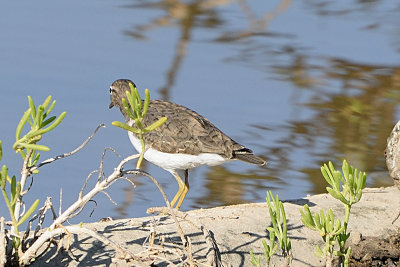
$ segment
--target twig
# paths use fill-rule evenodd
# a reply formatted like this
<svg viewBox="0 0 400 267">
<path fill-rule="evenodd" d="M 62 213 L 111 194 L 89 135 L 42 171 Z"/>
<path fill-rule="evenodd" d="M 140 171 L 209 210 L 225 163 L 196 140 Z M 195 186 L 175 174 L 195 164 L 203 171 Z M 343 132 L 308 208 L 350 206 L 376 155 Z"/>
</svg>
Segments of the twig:
<svg viewBox="0 0 400 267">
<path fill-rule="evenodd" d="M 167 206 L 168 213 L 172 216 L 173 219 L 178 230 L 179 235 L 181 239 L 186 256 L 190 264 L 190 266 L 194 266 L 190 240 L 186 237 L 185 236 L 181 227 L 175 214 L 175 212 L 179 212 L 172 208 L 164 191 L 161 186 L 155 178 L 146 172 L 141 170 L 130 170 L 122 172 L 125 174 L 139 174 L 148 177 L 157 187 L 162 195 Z"/>
<path fill-rule="evenodd" d="M 31 177 L 31 182 L 26 190 L 25 190 L 24 194 L 28 192 L 29 192 L 29 191 L 33 185 L 34 180 L 32 175 Z"/>
<path fill-rule="evenodd" d="M 158 259 L 163 260 L 172 265 L 172 266 L 176 265 L 171 260 L 166 257 L 162 257 L 157 254 L 166 253 L 173 255 L 175 255 L 183 265 L 184 262 L 182 258 L 182 253 L 181 249 L 177 249 L 175 248 L 176 244 L 172 244 L 168 243 L 172 248 L 162 247 L 164 246 L 156 245 L 152 246 L 144 245 L 142 246 L 147 250 L 138 253 L 134 255 L 136 255 L 145 254 Z"/>
<path fill-rule="evenodd" d="M 201 230 L 205 238 L 205 242 L 208 250 L 206 256 L 207 260 L 207 264 L 211 266 L 222 266 L 221 255 L 217 244 L 213 236 L 213 233 L 204 226 L 199 219 L 192 216 L 185 212 L 174 211 L 176 216 L 188 222 L 200 230 Z M 152 207 L 146 210 L 148 214 L 153 213 L 164 213 L 169 214 L 169 210 L 164 207 Z"/>
<path fill-rule="evenodd" d="M 115 205 L 116 207 L 118 205 L 111 197 L 106 191 L 100 191 L 107 196 L 111 203 Z"/>
<path fill-rule="evenodd" d="M 7 243 L 5 231 L 5 221 L 4 217 L 0 217 L 0 267 L 1 267 L 5 266 L 7 260 L 6 255 L 6 245 Z"/>
<path fill-rule="evenodd" d="M 94 131 L 93 131 L 92 135 L 87 138 L 81 145 L 72 151 L 71 152 L 62 154 L 52 158 L 47 159 L 35 166 L 34 166 L 28 170 L 31 172 L 43 166 L 53 162 L 57 160 L 65 158 L 71 156 L 79 151 L 87 145 L 88 143 L 95 135 L 100 128 L 105 128 L 105 124 L 103 123 L 99 125 L 98 125 Z"/>
<path fill-rule="evenodd" d="M 114 182 L 116 180 L 123 177 L 123 172 L 121 171 L 124 165 L 129 161 L 139 157 L 139 154 L 136 154 L 123 159 L 110 175 L 105 179 L 99 183 L 96 184 L 95 187 L 83 196 L 78 198 L 78 200 L 76 201 L 56 219 L 53 222 L 46 233 L 58 229 L 55 229 L 57 225 L 60 225 L 67 220 L 73 217 L 75 211 L 83 208 L 86 204 L 89 201 L 98 193 L 102 191 L 109 186 L 109 184 Z M 20 258 L 21 263 L 26 264 L 34 257 L 39 247 L 43 245 L 52 235 L 42 234 L 36 241 Z"/>
<path fill-rule="evenodd" d="M 187 239 L 186 254 L 188 255 L 187 259 L 187 263 L 188 262 L 190 267 L 195 267 L 192 251 L 192 245 L 190 237 L 185 238 Z"/>
<path fill-rule="evenodd" d="M 112 147 L 108 147 L 106 148 L 105 148 L 103 152 L 102 157 L 100 164 L 99 173 L 97 182 L 99 182 L 100 181 L 102 176 L 104 176 L 103 169 L 104 163 L 104 159 L 106 154 L 106 150 L 107 152 L 108 150 L 113 152 L 117 157 L 121 157 L 120 156 Z"/>
<path fill-rule="evenodd" d="M 90 172 L 86 179 L 85 180 L 85 181 L 79 193 L 78 199 L 79 197 L 79 199 L 83 197 L 82 196 L 87 184 L 89 181 L 91 177 L 94 173 L 98 172 L 98 170 L 93 170 L 95 171 Z"/>
<path fill-rule="evenodd" d="M 52 206 L 50 197 L 47 197 L 47 198 L 43 207 L 39 209 L 37 214 L 36 214 L 30 219 L 28 223 L 27 228 L 24 235 L 22 240 L 23 240 L 22 244 L 25 245 L 24 242 L 29 236 L 31 230 L 31 226 L 34 220 L 35 221 L 38 217 L 39 219 L 38 224 L 35 230 L 33 240 L 35 240 L 37 234 L 42 227 L 43 222 L 45 218 L 45 215 L 48 209 Z M 55 219 L 55 218 L 53 215 L 53 219 Z M 25 249 L 25 248 L 26 247 L 22 248 Z"/>
<path fill-rule="evenodd" d="M 392 224 L 394 224 L 396 220 L 400 217 L 400 210 L 399 212 L 395 218 L 392 222 Z"/>
<path fill-rule="evenodd" d="M 164 191 L 161 186 L 156 179 L 146 172 L 141 170 L 126 170 L 128 171 L 123 171 L 123 174 L 136 174 L 145 176 L 149 178 L 157 187 L 162 195 L 167 206 L 168 212 L 172 217 L 178 229 L 178 232 L 180 236 L 183 246 L 186 247 L 187 240 L 186 239 L 182 229 L 175 215 L 175 212 L 170 205 L 170 203 Z"/>
<path fill-rule="evenodd" d="M 221 257 L 219 249 L 211 231 L 207 230 L 204 226 L 200 226 L 203 233 L 208 250 L 206 254 L 207 262 L 210 266 L 222 266 Z"/>
<path fill-rule="evenodd" d="M 85 204 L 79 207 L 76 212 L 73 213 L 69 215 L 68 219 L 71 218 L 75 217 L 81 213 L 86 206 L 86 202 Z M 90 218 L 91 216 L 96 208 L 97 208 L 97 202 L 91 199 L 87 201 L 89 202 L 93 202 L 95 206 L 94 207 L 89 215 Z"/>
<path fill-rule="evenodd" d="M 62 234 L 85 234 L 95 238 L 100 241 L 105 245 L 109 245 L 119 254 L 121 258 L 131 258 L 135 260 L 143 260 L 136 256 L 126 249 L 125 249 L 118 244 L 104 236 L 96 232 L 86 228 L 77 226 L 64 226 L 62 227 L 44 231 L 40 238 L 45 240 L 49 240 L 53 238 Z M 34 258 L 28 252 L 36 254 L 43 244 L 44 243 L 35 242 L 24 254 L 20 259 L 20 264 L 27 265 Z"/>
<path fill-rule="evenodd" d="M 133 188 L 137 188 L 136 187 L 135 183 L 128 178 L 126 177 L 124 177 L 122 178 L 129 182 L 132 186 Z"/>
</svg>

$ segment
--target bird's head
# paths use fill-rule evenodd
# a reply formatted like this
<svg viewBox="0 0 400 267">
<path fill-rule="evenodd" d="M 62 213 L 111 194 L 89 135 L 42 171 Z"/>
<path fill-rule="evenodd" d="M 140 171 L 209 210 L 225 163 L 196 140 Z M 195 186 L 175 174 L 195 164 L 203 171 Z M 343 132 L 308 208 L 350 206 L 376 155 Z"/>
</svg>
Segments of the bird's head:
<svg viewBox="0 0 400 267">
<path fill-rule="evenodd" d="M 122 104 L 122 100 L 123 98 L 127 99 L 126 92 L 131 90 L 129 84 L 131 83 L 135 87 L 136 87 L 135 83 L 130 80 L 126 79 L 117 79 L 119 80 L 114 81 L 110 87 L 110 98 L 111 102 L 109 106 L 110 109 L 115 106 L 118 107 L 125 117 L 127 117 L 127 115 L 124 109 Z"/>
<path fill-rule="evenodd" d="M 121 110 L 122 106 L 122 100 L 123 98 L 127 99 L 126 92 L 127 91 L 131 91 L 129 84 L 131 83 L 135 87 L 136 87 L 135 83 L 130 80 L 126 79 L 119 79 L 115 81 L 114 81 L 110 87 L 110 98 L 111 102 L 109 106 L 110 109 L 115 106 L 119 107 Z"/>
</svg>

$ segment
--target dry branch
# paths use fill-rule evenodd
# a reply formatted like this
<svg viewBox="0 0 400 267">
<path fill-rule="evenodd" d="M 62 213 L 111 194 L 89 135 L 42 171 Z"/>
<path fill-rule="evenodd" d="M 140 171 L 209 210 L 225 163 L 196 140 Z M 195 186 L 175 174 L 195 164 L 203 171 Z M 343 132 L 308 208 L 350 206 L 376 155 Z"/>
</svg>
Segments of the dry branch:
<svg viewBox="0 0 400 267">
<path fill-rule="evenodd" d="M 94 188 L 84 195 L 79 194 L 78 200 L 76 201 L 66 210 L 57 218 L 56 218 L 50 226 L 48 231 L 47 231 L 38 238 L 31 247 L 27 249 L 20 259 L 20 263 L 26 264 L 30 262 L 32 258 L 34 258 L 39 248 L 47 242 L 51 238 L 54 236 L 59 235 L 58 231 L 54 232 L 54 235 L 49 233 L 53 233 L 53 230 L 57 230 L 57 226 L 61 225 L 67 220 L 77 215 L 75 211 L 80 210 L 85 206 L 87 202 L 91 200 L 95 195 L 101 192 L 107 188 L 115 181 L 120 178 L 123 178 L 123 174 L 122 170 L 124 165 L 129 161 L 139 157 L 139 155 L 132 155 L 122 160 L 119 164 L 109 176 L 105 179 L 100 182 L 97 182 Z"/>
<path fill-rule="evenodd" d="M 91 135 L 78 147 L 72 151 L 71 152 L 62 154 L 52 158 L 47 159 L 35 166 L 29 169 L 29 170 L 31 174 L 34 170 L 38 169 L 43 166 L 53 162 L 57 160 L 65 158 L 71 156 L 79 151 L 85 147 L 94 136 L 100 128 L 105 127 L 105 125 L 103 124 L 99 124 L 101 125 L 98 125 Z"/>
<path fill-rule="evenodd" d="M 77 226 L 64 226 L 50 230 L 44 231 L 40 238 L 45 240 L 46 242 L 51 239 L 64 234 L 85 234 L 94 238 L 100 241 L 105 245 L 111 246 L 117 253 L 119 258 L 126 259 L 143 260 L 133 254 L 128 250 L 122 247 L 121 245 L 114 242 L 108 238 L 96 232 L 86 228 Z M 44 243 L 39 242 L 35 242 L 24 254 L 20 261 L 22 264 L 27 265 L 34 257 L 29 256 L 28 252 L 35 254 L 40 250 Z"/>
</svg>

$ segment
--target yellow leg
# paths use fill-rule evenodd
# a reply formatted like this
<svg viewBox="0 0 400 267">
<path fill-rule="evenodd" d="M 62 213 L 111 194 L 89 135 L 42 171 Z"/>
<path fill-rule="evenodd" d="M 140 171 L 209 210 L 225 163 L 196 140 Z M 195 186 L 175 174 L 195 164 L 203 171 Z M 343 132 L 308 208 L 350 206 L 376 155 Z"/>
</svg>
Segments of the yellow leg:
<svg viewBox="0 0 400 267">
<path fill-rule="evenodd" d="M 179 198 L 178 205 L 177 203 L 176 208 L 178 211 L 186 195 L 189 190 L 189 185 L 188 174 L 188 170 L 185 170 L 184 174 L 185 176 L 185 181 L 184 186 Z"/>
<path fill-rule="evenodd" d="M 173 208 L 178 199 L 181 195 L 185 188 L 185 184 L 182 180 L 177 172 L 174 172 L 172 173 L 178 183 L 178 185 L 179 187 L 177 192 L 173 199 L 170 203 L 170 206 Z"/>
</svg>

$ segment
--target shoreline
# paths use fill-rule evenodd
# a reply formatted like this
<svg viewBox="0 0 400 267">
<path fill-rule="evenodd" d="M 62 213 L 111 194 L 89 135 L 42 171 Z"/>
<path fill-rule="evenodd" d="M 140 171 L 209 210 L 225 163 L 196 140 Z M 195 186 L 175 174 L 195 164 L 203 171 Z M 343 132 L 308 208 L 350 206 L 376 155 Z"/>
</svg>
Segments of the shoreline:
<svg viewBox="0 0 400 267">
<path fill-rule="evenodd" d="M 218 246 L 222 263 L 226 266 L 251 266 L 249 250 L 253 251 L 257 255 L 261 255 L 262 263 L 264 262 L 262 239 L 266 237 L 266 227 L 270 225 L 267 203 L 251 203 L 182 212 L 186 219 L 178 218 L 185 235 L 190 237 L 194 261 L 207 264 L 207 246 L 203 232 L 199 228 L 199 224 L 209 230 Z M 99 232 L 114 241 L 122 245 L 134 254 L 146 253 L 152 256 L 158 266 L 175 266 L 169 262 L 179 263 L 179 253 L 174 246 L 182 243 L 177 231 L 177 227 L 169 215 L 155 215 L 146 217 L 83 224 L 83 226 Z M 400 191 L 394 186 L 383 188 L 366 188 L 360 201 L 352 207 L 348 229 L 351 234 L 349 242 L 362 236 L 369 236 L 383 238 L 397 233 L 400 226 L 400 219 L 391 224 L 400 211 Z M 336 216 L 342 219 L 344 214 L 343 205 L 337 200 L 327 194 L 320 194 L 283 202 L 285 208 L 288 225 L 288 235 L 292 243 L 293 260 L 291 266 L 325 266 L 325 261 L 314 254 L 315 245 L 322 245 L 322 239 L 318 232 L 311 230 L 302 225 L 300 211 L 304 204 L 308 204 L 312 213 L 319 211 L 322 207 L 325 211 L 331 208 Z M 86 235 L 74 235 L 71 239 L 71 251 L 79 260 L 79 265 L 86 266 L 90 265 L 101 266 L 130 266 L 123 260 L 118 260 L 113 249 Z M 41 258 L 34 262 L 32 266 L 65 266 L 77 266 L 78 262 L 71 259 L 65 251 L 56 252 L 56 247 L 50 248 Z M 149 250 L 142 246 L 148 239 L 154 237 L 154 244 L 164 248 L 170 253 L 151 254 L 155 250 Z M 280 266 L 283 261 L 279 250 L 271 259 L 271 266 Z M 135 262 L 133 266 L 149 266 L 151 261 L 142 264 Z"/>
</svg>

